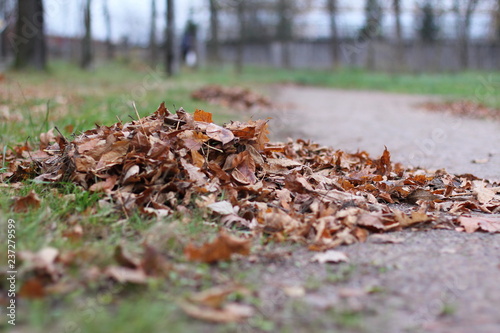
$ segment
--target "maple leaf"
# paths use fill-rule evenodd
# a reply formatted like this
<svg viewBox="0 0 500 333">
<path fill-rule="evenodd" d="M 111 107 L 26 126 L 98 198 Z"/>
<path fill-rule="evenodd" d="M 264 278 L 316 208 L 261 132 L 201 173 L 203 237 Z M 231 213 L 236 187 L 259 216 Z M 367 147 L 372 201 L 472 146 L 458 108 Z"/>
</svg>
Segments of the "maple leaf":
<svg viewBox="0 0 500 333">
<path fill-rule="evenodd" d="M 229 260 L 232 254 L 237 253 L 243 255 L 247 255 L 250 253 L 251 239 L 244 239 L 229 235 L 224 231 L 221 230 L 216 238 L 213 242 L 207 243 L 200 247 L 190 244 L 185 248 L 184 252 L 189 261 L 199 261 L 207 263 L 214 263 L 223 260 Z"/>
</svg>

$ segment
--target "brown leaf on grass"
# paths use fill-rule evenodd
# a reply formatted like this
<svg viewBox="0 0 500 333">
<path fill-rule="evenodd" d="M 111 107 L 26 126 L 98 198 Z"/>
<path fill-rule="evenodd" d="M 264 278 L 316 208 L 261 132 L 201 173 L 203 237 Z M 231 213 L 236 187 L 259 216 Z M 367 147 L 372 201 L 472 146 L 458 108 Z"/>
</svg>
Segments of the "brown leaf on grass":
<svg viewBox="0 0 500 333">
<path fill-rule="evenodd" d="M 45 287 L 38 277 L 31 277 L 23 283 L 19 292 L 18 295 L 23 298 L 32 299 L 36 299 L 45 297 L 46 293 Z"/>
<path fill-rule="evenodd" d="M 248 305 L 232 302 L 227 302 L 227 297 L 236 292 L 247 294 L 248 290 L 238 286 L 231 285 L 227 286 L 221 286 L 215 287 L 193 294 L 179 302 L 180 307 L 185 311 L 185 313 L 194 318 L 215 323 L 222 323 L 239 322 L 253 315 L 254 309 Z"/>
<path fill-rule="evenodd" d="M 220 308 L 223 304 L 228 296 L 233 293 L 237 292 L 242 293 L 248 293 L 248 290 L 238 286 L 231 285 L 227 286 L 223 286 L 213 287 L 189 296 L 188 300 L 192 302 L 200 305 L 205 306 L 216 308 Z"/>
<path fill-rule="evenodd" d="M 142 269 L 135 269 L 124 267 L 114 266 L 110 266 L 105 270 L 105 274 L 116 281 L 120 283 L 124 283 L 145 284 L 147 281 L 147 277 L 145 273 Z"/>
<path fill-rule="evenodd" d="M 196 109 L 193 116 L 194 121 L 197 121 L 211 123 L 213 122 L 212 118 L 212 114 L 199 109 Z"/>
<path fill-rule="evenodd" d="M 28 194 L 28 195 L 21 197 L 14 197 L 13 210 L 15 212 L 26 212 L 30 210 L 31 209 L 35 209 L 40 207 L 41 201 L 40 199 L 34 190 L 31 190 Z"/>
<path fill-rule="evenodd" d="M 135 257 L 134 257 L 125 251 L 124 247 L 121 245 L 117 245 L 115 248 L 114 253 L 114 257 L 115 261 L 123 267 L 134 269 L 138 268 L 140 265 L 140 259 Z"/>
<path fill-rule="evenodd" d="M 223 260 L 229 260 L 233 254 L 237 253 L 243 255 L 247 255 L 250 253 L 251 241 L 250 239 L 244 239 L 229 235 L 224 231 L 221 230 L 214 242 L 206 243 L 200 247 L 197 247 L 192 244 L 188 244 L 184 251 L 185 254 L 188 260 L 193 261 L 198 261 L 208 263 L 214 263 Z"/>
</svg>

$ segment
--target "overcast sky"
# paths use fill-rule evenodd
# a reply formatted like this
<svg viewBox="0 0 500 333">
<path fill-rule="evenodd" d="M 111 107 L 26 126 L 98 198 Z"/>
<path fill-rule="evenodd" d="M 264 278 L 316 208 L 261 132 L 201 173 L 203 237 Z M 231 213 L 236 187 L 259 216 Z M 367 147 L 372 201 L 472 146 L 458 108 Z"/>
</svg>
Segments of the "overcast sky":
<svg viewBox="0 0 500 333">
<path fill-rule="evenodd" d="M 113 40 L 117 41 L 126 35 L 132 43 L 147 43 L 149 36 L 151 0 L 108 0 L 111 15 Z M 83 36 L 83 0 L 44 0 L 46 12 L 47 32 L 54 35 Z M 207 0 L 176 0 L 175 12 L 177 31 L 181 33 L 191 12 L 194 19 L 201 27 L 200 32 L 203 39 L 208 23 L 208 15 Z M 350 7 L 350 10 L 341 12 L 339 19 L 340 28 L 347 27 L 356 29 L 364 23 L 363 9 L 365 0 L 339 0 L 341 8 Z M 302 19 L 298 26 L 310 35 L 318 37 L 327 37 L 328 31 L 328 19 L 322 10 L 317 9 L 315 15 Z M 103 5 L 106 0 L 92 0 L 92 9 L 93 17 L 92 26 L 94 38 L 101 39 L 106 38 L 103 10 Z M 415 0 L 402 0 L 403 8 L 402 20 L 406 33 L 412 33 L 415 28 L 414 16 Z M 472 37 L 483 36 L 489 27 L 489 14 L 479 8 L 481 12 L 473 19 L 472 30 Z M 166 0 L 157 0 L 157 40 L 163 40 L 162 32 L 165 25 L 165 18 Z M 447 26 L 442 28 L 444 33 L 452 33 L 455 29 L 453 22 L 453 15 L 449 15 L 440 19 Z M 384 18 L 383 26 L 392 31 L 393 17 L 388 8 Z M 450 7 L 451 0 L 443 0 L 438 3 Z M 482 1 L 483 5 L 488 5 L 488 1 Z"/>
<path fill-rule="evenodd" d="M 112 35 L 114 40 L 118 40 L 124 36 L 128 36 L 132 42 L 148 41 L 149 33 L 151 10 L 151 0 L 108 0 L 111 15 L 112 29 Z M 44 0 L 46 16 L 47 28 L 47 32 L 51 34 L 71 36 L 83 36 L 83 0 L 70 1 L 64 0 Z M 183 28 L 189 16 L 190 8 L 192 8 L 194 17 L 197 21 L 206 21 L 205 0 L 177 0 L 175 9 L 176 25 L 178 30 Z M 92 26 L 94 37 L 98 39 L 105 39 L 106 35 L 103 11 L 103 4 L 106 0 L 92 0 L 92 13 L 93 17 Z M 166 0 L 157 0 L 157 17 L 158 38 L 161 38 L 160 33 L 163 29 L 165 25 L 165 18 Z"/>
</svg>

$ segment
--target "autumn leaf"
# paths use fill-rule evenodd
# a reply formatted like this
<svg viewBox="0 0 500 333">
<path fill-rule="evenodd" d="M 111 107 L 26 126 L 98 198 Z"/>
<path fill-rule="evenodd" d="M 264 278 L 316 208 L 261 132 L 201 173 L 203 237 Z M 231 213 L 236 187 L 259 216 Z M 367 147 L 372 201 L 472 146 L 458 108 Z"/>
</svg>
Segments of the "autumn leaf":
<svg viewBox="0 0 500 333">
<path fill-rule="evenodd" d="M 223 260 L 229 260 L 233 254 L 237 253 L 243 255 L 247 255 L 250 253 L 251 239 L 244 239 L 229 235 L 224 231 L 220 231 L 217 237 L 213 242 L 207 243 L 199 247 L 190 244 L 185 248 L 184 252 L 189 261 L 199 261 L 207 263 L 214 263 Z"/>
<path fill-rule="evenodd" d="M 196 109 L 193 116 L 194 121 L 197 121 L 211 123 L 213 122 L 212 118 L 212 114 L 199 109 Z"/>
<path fill-rule="evenodd" d="M 31 190 L 26 196 L 13 198 L 14 202 L 13 207 L 13 211 L 16 212 L 26 212 L 31 209 L 35 209 L 40 207 L 41 200 L 40 199 L 34 190 Z"/>
<path fill-rule="evenodd" d="M 206 131 L 206 135 L 212 139 L 222 142 L 224 144 L 226 144 L 230 142 L 234 139 L 234 135 L 231 131 L 220 126 L 212 123 L 207 126 Z"/>
</svg>

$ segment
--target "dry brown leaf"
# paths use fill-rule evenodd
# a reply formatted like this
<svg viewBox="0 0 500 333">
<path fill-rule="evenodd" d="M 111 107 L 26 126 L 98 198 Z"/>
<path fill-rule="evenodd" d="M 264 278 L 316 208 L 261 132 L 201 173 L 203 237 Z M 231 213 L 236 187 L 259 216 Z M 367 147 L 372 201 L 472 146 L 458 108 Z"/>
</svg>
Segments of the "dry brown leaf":
<svg viewBox="0 0 500 333">
<path fill-rule="evenodd" d="M 206 131 L 206 135 L 212 139 L 224 143 L 222 144 L 226 144 L 230 142 L 234 139 L 234 135 L 231 131 L 220 126 L 212 123 L 207 126 Z"/>
<path fill-rule="evenodd" d="M 120 283 L 124 283 L 145 284 L 147 281 L 147 277 L 145 273 L 142 269 L 134 269 L 125 267 L 113 266 L 109 266 L 105 271 L 106 275 Z"/>
<path fill-rule="evenodd" d="M 229 260 L 232 254 L 237 253 L 243 255 L 247 255 L 250 253 L 251 239 L 244 239 L 229 235 L 224 231 L 220 231 L 218 236 L 213 242 L 207 243 L 200 247 L 190 244 L 185 248 L 184 252 L 189 261 L 199 261 L 207 263 L 214 263 L 223 260 Z"/>
<path fill-rule="evenodd" d="M 13 200 L 14 200 L 13 207 L 14 212 L 26 212 L 30 210 L 31 209 L 36 209 L 40 207 L 41 201 L 40 199 L 34 190 L 31 190 L 26 196 L 22 197 L 14 197 Z"/>
<path fill-rule="evenodd" d="M 458 221 L 464 228 L 467 233 L 471 233 L 480 230 L 492 233 L 496 233 L 500 232 L 500 218 L 493 218 L 478 216 L 474 216 L 470 217 L 466 216 L 459 216 Z"/>
<path fill-rule="evenodd" d="M 179 304 L 186 314 L 197 319 L 215 323 L 224 323 L 239 322 L 251 317 L 254 313 L 254 309 L 250 306 L 237 303 L 229 303 L 220 308 L 214 308 L 191 303 L 187 301 L 181 301 Z"/>
<path fill-rule="evenodd" d="M 211 123 L 213 122 L 212 118 L 212 114 L 199 109 L 196 109 L 193 116 L 194 121 L 197 121 Z"/>
</svg>

